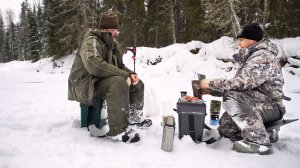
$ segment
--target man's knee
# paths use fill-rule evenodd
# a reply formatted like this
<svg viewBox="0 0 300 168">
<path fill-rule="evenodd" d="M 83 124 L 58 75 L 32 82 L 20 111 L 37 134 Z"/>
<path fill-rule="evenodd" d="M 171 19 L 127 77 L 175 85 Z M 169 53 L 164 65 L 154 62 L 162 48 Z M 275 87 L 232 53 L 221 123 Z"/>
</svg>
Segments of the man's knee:
<svg viewBox="0 0 300 168">
<path fill-rule="evenodd" d="M 126 81 L 123 77 L 117 76 L 112 76 L 114 77 L 110 77 L 102 79 L 99 82 L 95 83 L 94 87 L 95 89 L 94 93 L 94 97 L 99 97 L 105 96 L 105 94 L 109 92 L 113 92 L 117 94 L 119 93 L 117 92 L 128 92 L 129 87 Z"/>
<path fill-rule="evenodd" d="M 218 130 L 220 135 L 226 137 L 224 138 L 229 138 L 233 141 L 241 140 L 241 131 L 240 129 L 232 119 L 230 115 L 226 112 L 224 112 L 221 118 L 220 118 Z"/>
<path fill-rule="evenodd" d="M 239 111 L 238 108 L 239 110 L 238 103 L 239 105 L 238 100 L 238 92 L 234 91 L 229 91 L 225 93 L 223 97 L 223 109 L 229 113 L 229 115 L 234 115 Z"/>
<path fill-rule="evenodd" d="M 111 77 L 111 79 L 109 83 L 110 87 L 113 90 L 111 91 L 118 90 L 128 90 L 129 88 L 128 83 L 127 85 L 126 79 L 122 78 L 124 77 L 117 76 L 113 76 L 115 77 Z"/>
</svg>

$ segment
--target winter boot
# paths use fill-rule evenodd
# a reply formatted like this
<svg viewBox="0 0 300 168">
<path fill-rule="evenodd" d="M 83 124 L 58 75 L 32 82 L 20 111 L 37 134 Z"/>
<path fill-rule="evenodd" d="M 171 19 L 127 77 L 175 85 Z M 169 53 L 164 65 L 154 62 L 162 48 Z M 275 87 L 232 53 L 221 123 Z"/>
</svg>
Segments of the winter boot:
<svg viewBox="0 0 300 168">
<path fill-rule="evenodd" d="M 251 142 L 244 140 L 240 140 L 242 141 L 236 141 L 233 146 L 233 150 L 234 150 L 241 153 L 257 153 L 261 155 L 266 155 L 270 153 L 270 146 L 262 145 Z"/>
<path fill-rule="evenodd" d="M 150 119 L 144 119 L 143 116 L 143 111 L 141 110 L 137 110 L 133 107 L 130 107 L 129 116 L 129 121 L 130 125 L 134 125 L 140 128 L 149 128 L 152 124 L 152 120 Z"/>
<path fill-rule="evenodd" d="M 100 137 L 101 138 L 106 136 L 106 132 L 107 133 L 109 132 L 109 128 L 108 124 L 104 125 L 101 129 L 97 128 L 94 124 L 90 125 L 89 124 L 88 128 L 92 136 L 96 137 Z"/>
<path fill-rule="evenodd" d="M 268 132 L 269 134 L 270 141 L 271 143 L 275 143 L 278 142 L 279 138 L 279 137 L 278 133 L 280 129 L 278 127 L 277 129 L 273 129 Z"/>
<path fill-rule="evenodd" d="M 129 127 L 128 127 L 125 132 L 123 132 L 118 135 L 110 137 L 111 139 L 116 140 L 121 140 L 122 142 L 129 143 L 135 143 L 139 141 L 140 141 L 140 137 L 139 133 L 138 133 L 133 129 Z"/>
</svg>

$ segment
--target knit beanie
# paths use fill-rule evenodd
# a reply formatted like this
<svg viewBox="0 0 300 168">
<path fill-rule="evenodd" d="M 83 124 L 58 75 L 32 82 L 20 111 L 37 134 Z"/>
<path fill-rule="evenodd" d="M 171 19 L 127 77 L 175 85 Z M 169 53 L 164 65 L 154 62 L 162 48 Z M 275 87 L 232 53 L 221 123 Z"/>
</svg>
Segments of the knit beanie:
<svg viewBox="0 0 300 168">
<path fill-rule="evenodd" d="M 259 24 L 255 23 L 252 23 L 245 25 L 242 29 L 237 35 L 237 38 L 243 38 L 252 40 L 259 41 L 263 38 L 263 31 Z"/>
<path fill-rule="evenodd" d="M 100 19 L 99 24 L 99 28 L 102 29 L 118 29 L 119 26 L 117 12 L 115 12 L 111 9 L 110 9 L 107 11 L 102 13 Z"/>
</svg>

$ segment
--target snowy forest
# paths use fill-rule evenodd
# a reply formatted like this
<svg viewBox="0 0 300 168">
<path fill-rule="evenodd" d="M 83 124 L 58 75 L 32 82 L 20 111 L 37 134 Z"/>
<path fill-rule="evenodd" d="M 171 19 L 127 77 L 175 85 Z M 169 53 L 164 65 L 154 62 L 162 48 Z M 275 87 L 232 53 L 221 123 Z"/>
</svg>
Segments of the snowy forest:
<svg viewBox="0 0 300 168">
<path fill-rule="evenodd" d="M 185 43 L 193 40 L 197 40 L 205 42 L 211 42 L 223 36 L 228 36 L 233 37 L 244 24 L 252 22 L 257 22 L 261 24 L 267 36 L 273 38 L 280 38 L 300 36 L 300 18 L 295 16 L 300 16 L 300 0 L 43 0 L 36 4 L 31 4 L 24 0 L 20 7 L 21 11 L 18 22 L 14 24 L 13 17 L 13 11 L 9 10 L 3 15 L 0 14 L 0 62 L 9 62 L 15 60 L 31 60 L 34 62 L 42 58 L 51 57 L 57 59 L 76 50 L 82 39 L 86 31 L 90 28 L 94 29 L 98 27 L 98 21 L 103 11 L 113 6 L 119 11 L 120 32 L 119 41 L 123 43 L 127 46 L 163 47 L 175 43 Z M 3 23 L 6 18 L 6 24 Z"/>
<path fill-rule="evenodd" d="M 0 168 L 97 168 L 101 167 L 118 168 L 214 168 L 218 167 L 223 168 L 300 168 L 300 120 L 280 127 L 278 142 L 272 144 L 269 155 L 239 153 L 233 150 L 234 142 L 224 137 L 211 144 L 203 142 L 195 143 L 189 135 L 180 136 L 180 116 L 177 104 L 181 97 L 181 92 L 185 91 L 191 97 L 195 95 L 193 87 L 200 74 L 206 75 L 206 79 L 232 79 L 240 68 L 240 64 L 233 61 L 233 54 L 238 52 L 236 34 L 243 25 L 253 22 L 258 22 L 264 30 L 264 34 L 277 48 L 279 52 L 276 57 L 281 61 L 284 84 L 282 89 L 285 96 L 292 99 L 282 101 L 286 109 L 283 120 L 300 119 L 300 91 L 300 0 L 0 0 L 0 160 Z M 107 137 L 101 138 L 92 136 L 87 127 L 82 127 L 81 123 L 85 118 L 81 113 L 81 106 L 79 102 L 68 100 L 68 80 L 76 55 L 76 51 L 88 29 L 96 29 L 102 12 L 113 7 L 119 12 L 119 41 L 129 48 L 136 46 L 136 52 L 123 53 L 122 61 L 126 67 L 136 72 L 144 85 L 144 101 L 143 116 L 152 120 L 152 126 L 147 129 L 132 128 L 141 135 L 140 141 L 133 144 L 124 143 Z M 219 137 L 218 126 L 211 122 L 211 102 L 217 100 L 222 102 L 223 98 L 205 94 L 201 98 L 206 105 L 204 123 L 212 129 L 203 129 L 203 141 Z M 175 126 L 172 140 L 173 152 L 167 152 L 161 149 L 165 135 L 164 131 L 166 127 L 163 124 L 165 116 L 174 116 Z M 189 114 L 189 125 L 192 135 L 197 123 Z M 219 117 L 225 112 L 222 104 Z"/>
</svg>

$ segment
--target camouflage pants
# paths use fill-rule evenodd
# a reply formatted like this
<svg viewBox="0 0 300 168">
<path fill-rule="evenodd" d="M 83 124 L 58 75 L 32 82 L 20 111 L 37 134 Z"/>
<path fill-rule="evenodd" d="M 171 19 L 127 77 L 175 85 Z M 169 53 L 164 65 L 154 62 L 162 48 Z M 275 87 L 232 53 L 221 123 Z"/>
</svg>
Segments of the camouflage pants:
<svg viewBox="0 0 300 168">
<path fill-rule="evenodd" d="M 276 107 L 271 104 L 273 103 L 263 102 L 256 102 L 254 98 L 242 92 L 234 91 L 228 91 L 223 98 L 223 107 L 226 112 L 222 116 L 219 123 L 220 125 L 219 129 L 219 133 L 223 136 L 229 138 L 233 141 L 241 140 L 243 139 L 252 142 L 264 145 L 269 145 L 270 143 L 269 136 L 264 125 L 263 113 L 267 111 L 273 114 L 277 115 L 279 112 Z"/>
<path fill-rule="evenodd" d="M 108 116 L 108 123 L 110 130 L 106 135 L 114 136 L 124 131 L 127 126 L 128 126 L 128 122 L 129 104 L 135 103 L 140 105 L 139 108 L 143 109 L 144 99 L 144 83 L 140 80 L 138 84 L 134 86 L 132 85 L 129 87 L 125 79 L 119 76 L 115 76 L 111 77 L 105 78 L 95 83 L 94 87 L 95 87 L 94 97 L 100 97 L 106 99 L 107 104 Z"/>
</svg>

